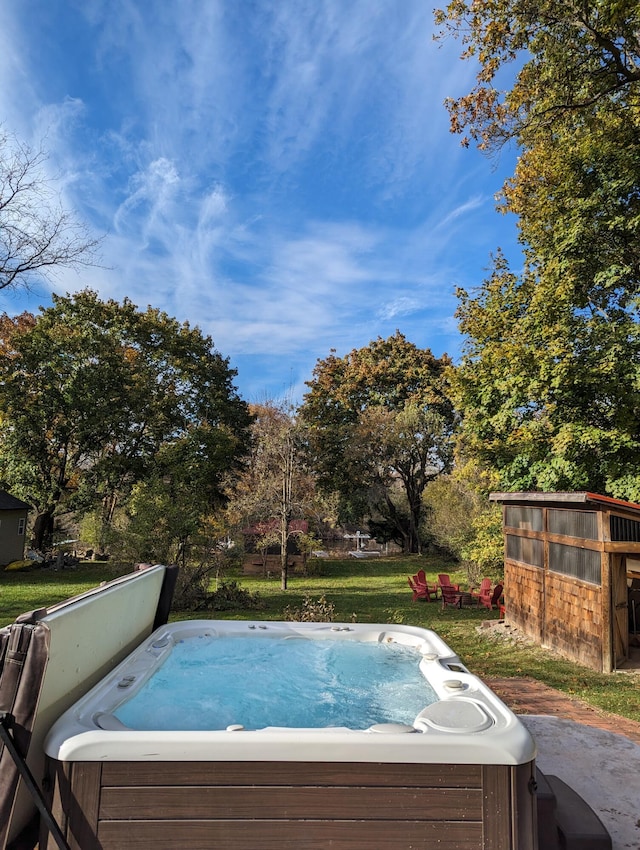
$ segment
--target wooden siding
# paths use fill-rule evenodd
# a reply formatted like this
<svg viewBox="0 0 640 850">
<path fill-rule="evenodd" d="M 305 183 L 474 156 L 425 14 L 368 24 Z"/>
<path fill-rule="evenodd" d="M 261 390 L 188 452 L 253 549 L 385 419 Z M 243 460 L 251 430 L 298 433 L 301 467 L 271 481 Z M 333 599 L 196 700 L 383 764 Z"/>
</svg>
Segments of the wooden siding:
<svg viewBox="0 0 640 850">
<path fill-rule="evenodd" d="M 602 596 L 602 587 L 549 571 L 546 578 L 545 601 L 545 643 L 561 654 L 597 670 L 601 670 L 603 645 Z"/>
<path fill-rule="evenodd" d="M 534 850 L 535 844 L 530 808 L 535 805 L 533 795 L 523 791 L 532 775 L 533 764 L 513 768 L 505 766 L 325 763 L 163 762 L 78 763 L 70 765 L 52 762 L 54 811 L 66 829 L 72 850 L 168 850 L 177 847 L 206 850 L 217 845 L 228 850 L 322 850 L 330 846 L 339 850 L 428 850 L 436 846 L 442 850 Z M 54 850 L 53 842 L 41 835 L 41 850 Z"/>
<path fill-rule="evenodd" d="M 607 640 L 606 635 L 609 626 L 603 607 L 608 603 L 604 587 L 608 586 L 608 570 L 602 570 L 603 583 L 599 585 L 553 571 L 549 567 L 550 545 L 558 544 L 597 552 L 603 564 L 607 561 L 608 555 L 604 550 L 604 542 L 574 538 L 562 535 L 505 527 L 505 535 L 516 535 L 526 539 L 538 539 L 544 546 L 544 561 L 541 567 L 526 564 L 509 558 L 505 558 L 505 600 L 508 620 L 530 638 L 553 649 L 563 656 L 581 663 L 600 672 L 606 669 Z"/>
<path fill-rule="evenodd" d="M 150 822 L 118 823 L 112 822 L 101 825 L 99 847 L 111 850 L 175 850 L 180 847 L 192 850 L 290 850 L 373 850 L 434 850 L 477 850 L 481 846 L 481 828 L 477 825 L 459 824 L 417 823 L 409 824 L 393 821 L 377 822 L 373 828 L 367 822 L 351 821 L 318 821 L 311 819 L 300 822 L 292 821 L 279 822 L 254 820 L 248 821 Z"/>
<path fill-rule="evenodd" d="M 508 560 L 505 563 L 505 603 L 508 619 L 512 623 L 525 634 L 539 643 L 544 642 L 544 589 L 545 575 L 543 569 Z"/>
</svg>

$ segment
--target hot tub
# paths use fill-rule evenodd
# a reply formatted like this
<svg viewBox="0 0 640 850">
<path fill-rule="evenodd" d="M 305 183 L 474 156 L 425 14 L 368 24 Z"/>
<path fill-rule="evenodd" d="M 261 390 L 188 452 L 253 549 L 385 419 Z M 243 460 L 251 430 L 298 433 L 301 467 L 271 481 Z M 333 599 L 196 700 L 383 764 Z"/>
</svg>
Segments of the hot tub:
<svg viewBox="0 0 640 850">
<path fill-rule="evenodd" d="M 412 848 L 490 848 L 494 850 L 535 850 L 534 743 L 523 723 L 474 675 L 433 631 L 398 625 L 235 622 L 183 621 L 159 628 L 126 659 L 59 718 L 45 740 L 54 804 L 81 850 L 127 848 L 213 848 L 257 850 L 270 848 L 374 850 Z M 425 682 L 425 704 L 409 717 L 375 713 L 366 727 L 347 722 L 326 727 L 289 725 L 286 708 L 277 724 L 243 723 L 241 717 L 221 728 L 191 729 L 177 710 L 175 728 L 130 728 L 126 707 L 149 687 L 176 647 L 193 640 L 215 641 L 230 637 L 243 639 L 250 659 L 267 639 L 282 644 L 301 640 L 401 648 L 415 657 L 415 665 Z M 402 703 L 404 688 L 398 685 L 398 702 Z"/>
</svg>

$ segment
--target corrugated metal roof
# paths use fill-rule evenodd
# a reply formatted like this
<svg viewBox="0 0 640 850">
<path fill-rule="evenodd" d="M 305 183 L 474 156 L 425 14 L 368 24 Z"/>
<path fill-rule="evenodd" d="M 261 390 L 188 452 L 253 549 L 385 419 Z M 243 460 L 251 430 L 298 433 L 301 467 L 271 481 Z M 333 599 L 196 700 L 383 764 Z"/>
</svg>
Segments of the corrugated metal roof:
<svg viewBox="0 0 640 850">
<path fill-rule="evenodd" d="M 611 497 L 584 491 L 578 492 L 495 492 L 489 494 L 489 499 L 496 502 L 532 504 L 557 504 L 561 503 L 574 504 L 597 504 L 634 512 L 640 512 L 640 504 L 629 502 Z"/>
</svg>

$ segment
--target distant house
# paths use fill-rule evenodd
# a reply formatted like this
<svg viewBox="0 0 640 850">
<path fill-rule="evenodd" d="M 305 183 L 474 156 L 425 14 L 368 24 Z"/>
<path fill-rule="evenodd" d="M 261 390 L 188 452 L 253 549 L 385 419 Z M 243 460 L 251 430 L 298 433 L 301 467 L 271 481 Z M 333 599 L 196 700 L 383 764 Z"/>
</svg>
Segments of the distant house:
<svg viewBox="0 0 640 850">
<path fill-rule="evenodd" d="M 24 558 L 25 540 L 27 517 L 29 509 L 29 505 L 4 491 L 0 490 L 0 565 L 5 566 L 10 563 Z"/>
</svg>

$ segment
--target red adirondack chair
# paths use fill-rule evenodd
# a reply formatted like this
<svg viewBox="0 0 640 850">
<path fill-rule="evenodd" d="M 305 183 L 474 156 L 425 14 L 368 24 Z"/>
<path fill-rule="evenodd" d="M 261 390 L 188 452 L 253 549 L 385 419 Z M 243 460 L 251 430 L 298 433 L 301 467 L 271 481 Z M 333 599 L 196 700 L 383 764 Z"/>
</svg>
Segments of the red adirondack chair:
<svg viewBox="0 0 640 850">
<path fill-rule="evenodd" d="M 448 604 L 449 605 L 460 608 L 462 607 L 462 600 L 463 594 L 457 590 L 455 586 L 450 584 L 448 586 L 446 583 L 440 585 L 442 597 L 442 606 L 444 610 Z"/>
<path fill-rule="evenodd" d="M 487 600 L 489 600 L 491 596 L 491 579 L 487 578 L 483 578 L 480 586 L 479 591 L 471 591 L 472 595 L 476 600 L 477 605 L 482 604 L 487 606 Z"/>
<path fill-rule="evenodd" d="M 499 582 L 490 594 L 478 597 L 478 603 L 481 603 L 491 611 L 494 607 L 494 606 L 499 607 L 499 601 L 502 595 L 503 589 L 503 585 Z"/>
<path fill-rule="evenodd" d="M 452 584 L 450 580 L 450 576 L 447 574 L 438 574 L 438 582 L 441 590 L 445 587 L 453 588 L 456 592 L 460 590 L 460 584 Z"/>
<path fill-rule="evenodd" d="M 415 580 L 408 576 L 408 583 L 413 593 L 413 601 L 417 600 L 422 599 L 426 601 L 430 601 L 430 597 L 427 588 L 426 584 L 422 585 L 415 582 Z"/>
<path fill-rule="evenodd" d="M 429 596 L 429 600 L 438 598 L 438 584 L 429 584 L 427 581 L 424 569 L 420 569 L 414 576 L 413 579 L 416 584 L 426 587 Z"/>
</svg>

